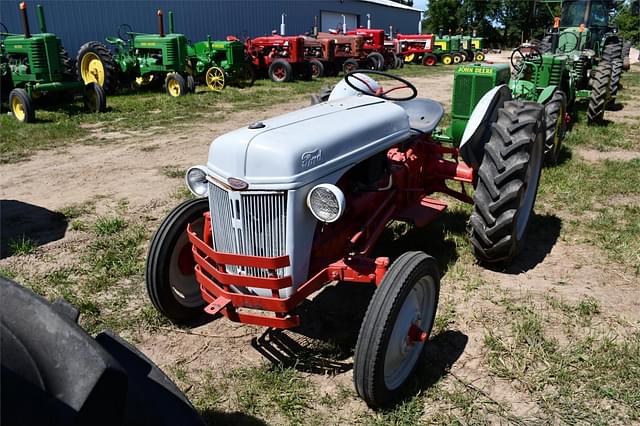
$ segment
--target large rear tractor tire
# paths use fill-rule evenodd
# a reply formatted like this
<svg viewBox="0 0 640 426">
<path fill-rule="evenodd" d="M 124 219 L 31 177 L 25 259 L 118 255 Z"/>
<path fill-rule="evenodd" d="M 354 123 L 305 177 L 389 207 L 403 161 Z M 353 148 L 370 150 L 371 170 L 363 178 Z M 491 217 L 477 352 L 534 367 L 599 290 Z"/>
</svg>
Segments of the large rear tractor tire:
<svg viewBox="0 0 640 426">
<path fill-rule="evenodd" d="M 591 81 L 591 94 L 587 110 L 587 116 L 589 124 L 596 124 L 602 122 L 605 110 L 610 98 L 610 85 L 612 69 L 610 64 L 603 61 L 594 69 L 590 79 Z"/>
<path fill-rule="evenodd" d="M 545 131 L 543 106 L 535 102 L 519 101 L 508 101 L 498 113 L 498 118 L 492 127 L 490 140 L 485 146 L 483 159 L 478 171 L 477 185 L 473 196 L 474 208 L 470 218 L 470 238 L 476 258 L 480 261 L 490 263 L 509 262 L 517 255 L 522 246 L 535 202 L 543 160 Z"/>
<path fill-rule="evenodd" d="M 623 70 L 628 71 L 630 68 L 630 50 L 632 43 L 629 41 L 624 41 L 623 45 L 622 54 L 623 66 Z"/>
<path fill-rule="evenodd" d="M 175 323 L 187 323 L 203 317 L 204 313 L 203 309 L 205 302 L 201 297 L 199 285 L 195 278 L 192 246 L 188 239 L 186 231 L 187 224 L 191 223 L 198 234 L 202 236 L 204 224 L 203 214 L 209 209 L 208 199 L 200 198 L 186 201 L 177 206 L 162 222 L 152 238 L 149 248 L 146 265 L 146 273 L 145 277 L 148 294 L 154 306 L 166 317 Z"/>
<path fill-rule="evenodd" d="M 268 71 L 268 75 L 271 80 L 278 83 L 291 81 L 293 78 L 293 71 L 292 67 L 290 63 L 282 59 L 278 59 L 270 64 Z"/>
<path fill-rule="evenodd" d="M 429 53 L 425 54 L 422 60 L 423 65 L 426 66 L 435 66 L 437 63 L 437 56 L 433 54 Z"/>
<path fill-rule="evenodd" d="M 60 46 L 60 58 L 63 65 L 63 73 L 65 81 L 75 81 L 77 73 L 76 70 L 76 64 L 75 60 L 70 57 L 68 53 L 64 47 Z"/>
<path fill-rule="evenodd" d="M 546 131 L 545 138 L 545 145 L 544 152 L 545 162 L 549 165 L 555 165 L 557 163 L 566 131 L 566 124 L 565 117 L 567 105 L 566 96 L 563 91 L 557 90 L 550 100 L 544 105 Z"/>
<path fill-rule="evenodd" d="M 378 52 L 371 52 L 367 57 L 369 60 L 373 62 L 375 69 L 375 70 L 382 71 L 385 69 L 385 60 L 383 55 Z"/>
<path fill-rule="evenodd" d="M 171 97 L 177 97 L 184 96 L 188 91 L 186 82 L 184 77 L 177 73 L 170 73 L 166 75 L 165 82 L 165 90 L 167 94 Z"/>
<path fill-rule="evenodd" d="M 78 81 L 82 81 L 86 84 L 93 82 L 97 83 L 104 89 L 107 94 L 111 94 L 117 89 L 118 83 L 118 66 L 114 59 L 110 50 L 102 43 L 96 41 L 92 41 L 86 43 L 79 48 L 76 61 Z"/>
<path fill-rule="evenodd" d="M 235 80 L 235 85 L 241 88 L 252 87 L 256 79 L 256 71 L 253 65 L 249 63 L 244 63 L 238 73 Z"/>
<path fill-rule="evenodd" d="M 22 123 L 29 123 L 35 121 L 35 109 L 33 105 L 33 102 L 27 91 L 21 88 L 14 88 L 9 95 L 9 107 L 15 119 Z"/>
<path fill-rule="evenodd" d="M 343 65 L 342 70 L 345 75 L 359 68 L 359 65 L 357 60 L 351 58 L 344 61 Z"/>
<path fill-rule="evenodd" d="M 372 298 L 362 323 L 355 350 L 353 376 L 356 390 L 369 406 L 376 407 L 385 406 L 401 395 L 400 390 L 410 376 L 419 360 L 425 344 L 431 332 L 436 312 L 439 293 L 440 277 L 435 259 L 421 252 L 407 252 L 401 256 L 392 264 Z"/>
</svg>

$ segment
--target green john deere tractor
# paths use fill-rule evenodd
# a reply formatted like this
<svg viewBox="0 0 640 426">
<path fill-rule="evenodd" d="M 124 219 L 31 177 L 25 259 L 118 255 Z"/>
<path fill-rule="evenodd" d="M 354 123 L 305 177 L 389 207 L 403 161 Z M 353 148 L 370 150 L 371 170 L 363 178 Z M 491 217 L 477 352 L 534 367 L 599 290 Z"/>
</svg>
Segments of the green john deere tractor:
<svg viewBox="0 0 640 426">
<path fill-rule="evenodd" d="M 188 54 L 190 67 L 196 79 L 204 82 L 210 90 L 220 91 L 228 84 L 233 84 L 242 87 L 252 86 L 256 78 L 253 66 L 246 61 L 245 48 L 244 44 L 238 40 L 212 41 L 210 35 L 206 41 L 197 42 L 188 46 Z"/>
<path fill-rule="evenodd" d="M 590 123 L 596 123 L 602 120 L 606 106 L 618 92 L 620 76 L 623 70 L 623 41 L 617 34 L 617 29 L 609 25 L 609 17 L 615 5 L 615 0 L 539 0 L 545 3 L 561 3 L 561 18 L 557 18 L 554 30 L 545 36 L 540 43 L 540 51 L 566 55 L 570 82 L 568 86 L 571 93 L 567 92 L 570 104 L 573 100 L 588 99 L 587 117 Z M 553 35 L 558 32 L 558 40 L 553 42 Z"/>
<path fill-rule="evenodd" d="M 462 47 L 461 42 L 462 36 L 456 35 L 445 35 L 443 36 L 436 36 L 434 44 L 433 54 L 437 56 L 439 61 L 440 62 L 445 65 L 458 64 L 466 60 L 466 53 L 462 51 Z"/>
<path fill-rule="evenodd" d="M 468 36 L 462 36 L 461 39 L 462 50 L 464 51 L 466 55 L 465 59 L 470 62 L 481 62 L 485 60 L 485 55 L 483 51 L 484 45 L 484 40 L 482 37 Z"/>
<path fill-rule="evenodd" d="M 146 34 L 134 32 L 127 23 L 120 26 L 117 37 L 107 37 L 106 41 L 114 47 L 114 53 L 104 44 L 95 40 L 87 43 L 80 47 L 77 58 L 78 78 L 86 82 L 96 82 L 108 92 L 113 92 L 120 86 L 131 84 L 140 87 L 164 80 L 164 87 L 169 96 L 178 97 L 194 90 L 195 82 L 189 67 L 188 44 L 186 35 L 173 33 L 173 24 L 170 22 L 170 32 L 165 35 L 162 10 L 157 10 L 159 34 Z"/>
<path fill-rule="evenodd" d="M 74 64 L 63 47 L 61 40 L 55 34 L 47 32 L 42 6 L 37 5 L 37 14 L 41 33 L 34 34 L 30 32 L 26 3 L 22 2 L 19 7 L 23 26 L 23 34 L 12 34 L 2 25 L 4 31 L 0 32 L 0 96 L 3 102 L 8 97 L 9 108 L 16 119 L 21 122 L 33 122 L 35 118 L 35 100 L 75 98 L 75 94 L 82 93 L 86 108 L 92 112 L 104 112 L 106 108 L 106 96 L 101 87 L 91 83 L 85 85 L 75 79 Z M 64 95 L 57 98 L 55 94 Z"/>
</svg>

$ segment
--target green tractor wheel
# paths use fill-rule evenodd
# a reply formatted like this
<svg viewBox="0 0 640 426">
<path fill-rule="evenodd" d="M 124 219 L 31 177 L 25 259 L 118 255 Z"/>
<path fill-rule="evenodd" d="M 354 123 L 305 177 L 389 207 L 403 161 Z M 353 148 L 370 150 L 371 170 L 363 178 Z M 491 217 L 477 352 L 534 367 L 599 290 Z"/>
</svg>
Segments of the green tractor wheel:
<svg viewBox="0 0 640 426">
<path fill-rule="evenodd" d="M 558 160 L 566 130 L 565 113 L 566 115 L 566 96 L 563 91 L 557 90 L 550 100 L 546 103 L 544 108 L 546 128 L 544 153 L 545 157 L 545 162 L 550 165 L 556 165 Z"/>
<path fill-rule="evenodd" d="M 14 117 L 21 123 L 27 123 L 35 121 L 35 112 L 31 98 L 27 92 L 27 91 L 21 88 L 16 88 L 11 91 L 9 97 L 9 106 Z"/>
<path fill-rule="evenodd" d="M 205 75 L 205 80 L 207 85 L 210 90 L 218 92 L 222 91 L 226 85 L 225 74 L 223 69 L 219 67 L 213 66 L 208 69 Z"/>
<path fill-rule="evenodd" d="M 113 93 L 116 89 L 118 85 L 118 66 L 113 57 L 110 50 L 103 44 L 99 42 L 93 41 L 81 45 L 76 58 L 78 79 L 86 84 L 94 82 L 101 86 L 107 93 Z"/>
<path fill-rule="evenodd" d="M 166 77 L 165 82 L 165 86 L 167 94 L 172 97 L 179 97 L 185 95 L 187 92 L 187 88 L 185 79 L 181 75 L 177 73 L 169 73 Z"/>
</svg>

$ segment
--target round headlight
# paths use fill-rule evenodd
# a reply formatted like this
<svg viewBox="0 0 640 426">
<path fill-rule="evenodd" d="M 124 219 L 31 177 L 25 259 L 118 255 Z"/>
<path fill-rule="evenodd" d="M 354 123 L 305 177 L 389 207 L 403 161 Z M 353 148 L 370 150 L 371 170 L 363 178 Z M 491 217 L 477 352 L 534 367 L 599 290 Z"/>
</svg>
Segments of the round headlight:
<svg viewBox="0 0 640 426">
<path fill-rule="evenodd" d="M 314 216 L 319 220 L 326 223 L 334 222 L 341 217 L 345 209 L 345 198 L 343 193 L 337 186 L 329 184 L 321 184 L 314 187 L 309 193 L 307 197 L 307 205 Z"/>
<path fill-rule="evenodd" d="M 187 170 L 186 175 L 186 183 L 190 191 L 195 195 L 199 197 L 203 197 L 208 195 L 209 186 L 206 178 L 207 174 L 205 169 L 201 166 L 193 166 Z"/>
</svg>

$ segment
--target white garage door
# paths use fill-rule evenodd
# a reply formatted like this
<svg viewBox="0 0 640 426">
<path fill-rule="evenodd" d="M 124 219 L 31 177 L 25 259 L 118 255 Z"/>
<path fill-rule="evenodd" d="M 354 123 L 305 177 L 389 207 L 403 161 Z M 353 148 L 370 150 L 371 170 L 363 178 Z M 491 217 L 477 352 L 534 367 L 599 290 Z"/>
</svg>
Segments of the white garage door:
<svg viewBox="0 0 640 426">
<path fill-rule="evenodd" d="M 342 29 L 343 20 L 342 16 L 344 15 L 346 20 L 347 30 L 357 29 L 358 23 L 358 16 L 353 14 L 346 14 L 335 12 L 321 11 L 321 31 L 325 32 L 331 29 Z"/>
</svg>

